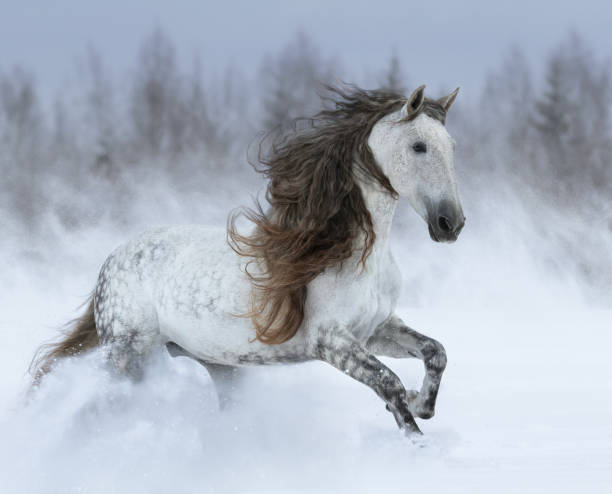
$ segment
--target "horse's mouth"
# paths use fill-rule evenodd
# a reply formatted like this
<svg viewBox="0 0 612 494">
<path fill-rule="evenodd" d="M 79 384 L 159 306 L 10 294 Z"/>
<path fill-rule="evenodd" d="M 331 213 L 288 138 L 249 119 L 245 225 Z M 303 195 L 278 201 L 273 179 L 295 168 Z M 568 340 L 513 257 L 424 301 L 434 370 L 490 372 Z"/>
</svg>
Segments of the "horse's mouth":
<svg viewBox="0 0 612 494">
<path fill-rule="evenodd" d="M 436 235 L 433 229 L 431 224 L 428 224 L 428 229 L 430 237 L 433 241 L 438 242 L 440 241 Z"/>
<path fill-rule="evenodd" d="M 446 199 L 435 204 L 429 200 L 426 204 L 427 210 L 426 220 L 428 224 L 428 228 L 431 239 L 436 242 L 451 243 L 456 241 L 465 224 L 465 218 L 460 205 L 456 202 L 452 202 Z"/>
</svg>

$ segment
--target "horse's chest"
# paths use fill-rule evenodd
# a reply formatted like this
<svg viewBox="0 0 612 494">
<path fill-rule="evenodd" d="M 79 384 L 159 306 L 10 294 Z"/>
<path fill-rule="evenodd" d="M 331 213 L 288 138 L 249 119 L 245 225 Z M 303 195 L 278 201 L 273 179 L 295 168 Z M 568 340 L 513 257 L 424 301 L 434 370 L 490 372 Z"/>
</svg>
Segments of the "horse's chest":
<svg viewBox="0 0 612 494">
<path fill-rule="evenodd" d="M 392 257 L 388 254 L 365 279 L 363 283 L 356 283 L 355 287 L 355 291 L 367 295 L 366 297 L 361 296 L 363 301 L 361 309 L 356 308 L 357 312 L 355 320 L 355 326 L 358 332 L 366 334 L 368 338 L 374 329 L 394 312 L 398 297 L 401 283 L 400 276 L 396 265 Z"/>
<path fill-rule="evenodd" d="M 389 253 L 382 256 L 370 256 L 367 267 L 364 271 L 359 270 L 345 273 L 335 276 L 326 276 L 314 283 L 309 292 L 309 311 L 313 321 L 317 325 L 339 325 L 347 330 L 360 340 L 369 338 L 377 326 L 389 317 L 394 311 L 398 296 L 401 282 L 397 266 Z"/>
</svg>

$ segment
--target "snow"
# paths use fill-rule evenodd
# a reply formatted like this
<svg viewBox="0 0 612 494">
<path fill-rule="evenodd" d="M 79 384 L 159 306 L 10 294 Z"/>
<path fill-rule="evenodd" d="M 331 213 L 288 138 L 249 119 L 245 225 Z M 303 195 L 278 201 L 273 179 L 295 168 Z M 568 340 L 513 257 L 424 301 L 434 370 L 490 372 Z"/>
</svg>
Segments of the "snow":
<svg viewBox="0 0 612 494">
<path fill-rule="evenodd" d="M 591 303 L 587 292 L 571 273 L 547 269 L 533 260 L 533 251 L 540 248 L 529 230 L 522 230 L 519 210 L 509 208 L 502 226 L 486 229 L 486 213 L 469 220 L 456 245 L 437 245 L 428 240 L 425 226 L 410 212 L 396 225 L 406 233 L 397 237 L 395 251 L 404 272 L 405 285 L 399 314 L 413 327 L 445 343 L 449 359 L 434 419 L 418 422 L 426 435 L 418 439 L 403 437 L 381 401 L 370 390 L 322 363 L 252 369 L 237 407 L 219 413 L 211 384 L 204 370 L 187 359 L 161 355 L 144 382 L 135 384 L 110 378 L 96 353 L 62 363 L 35 395 L 26 398 L 27 366 L 36 346 L 54 335 L 57 327 L 77 314 L 75 310 L 93 287 L 99 267 L 112 248 L 148 222 L 178 222 L 190 204 L 161 216 L 154 211 L 139 224 L 121 230 L 104 224 L 81 232 L 64 232 L 38 244 L 27 236 L 11 235 L 1 249 L 5 262 L 0 290 L 0 398 L 0 491 L 10 493 L 119 493 L 215 492 L 266 493 L 409 492 L 423 487 L 428 492 L 610 492 L 612 488 L 612 362 L 610 356 L 612 309 Z M 419 361 L 386 360 L 409 388 L 418 387 L 424 371 Z M 196 220 L 222 222 L 222 214 L 209 214 L 204 205 Z"/>
</svg>

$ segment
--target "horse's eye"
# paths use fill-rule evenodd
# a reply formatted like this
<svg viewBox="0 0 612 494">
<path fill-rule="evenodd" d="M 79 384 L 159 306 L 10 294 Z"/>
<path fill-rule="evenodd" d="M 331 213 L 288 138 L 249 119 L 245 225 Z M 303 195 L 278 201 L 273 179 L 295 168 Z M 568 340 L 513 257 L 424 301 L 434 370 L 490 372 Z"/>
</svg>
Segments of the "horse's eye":
<svg viewBox="0 0 612 494">
<path fill-rule="evenodd" d="M 419 141 L 412 145 L 412 147 L 413 151 L 417 153 L 424 153 L 427 151 L 427 147 L 425 143 L 421 141 Z"/>
</svg>

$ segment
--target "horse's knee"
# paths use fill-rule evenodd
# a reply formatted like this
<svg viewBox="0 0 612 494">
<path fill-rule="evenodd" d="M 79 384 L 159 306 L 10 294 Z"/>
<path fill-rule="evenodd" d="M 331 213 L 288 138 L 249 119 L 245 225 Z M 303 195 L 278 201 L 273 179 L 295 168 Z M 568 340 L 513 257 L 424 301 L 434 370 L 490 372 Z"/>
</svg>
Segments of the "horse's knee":
<svg viewBox="0 0 612 494">
<path fill-rule="evenodd" d="M 421 351 L 423 355 L 423 360 L 428 370 L 438 374 L 442 373 L 445 369 L 447 364 L 447 358 L 444 346 L 439 342 L 431 338 L 424 346 Z"/>
</svg>

